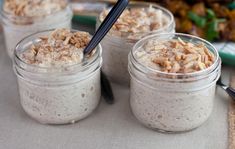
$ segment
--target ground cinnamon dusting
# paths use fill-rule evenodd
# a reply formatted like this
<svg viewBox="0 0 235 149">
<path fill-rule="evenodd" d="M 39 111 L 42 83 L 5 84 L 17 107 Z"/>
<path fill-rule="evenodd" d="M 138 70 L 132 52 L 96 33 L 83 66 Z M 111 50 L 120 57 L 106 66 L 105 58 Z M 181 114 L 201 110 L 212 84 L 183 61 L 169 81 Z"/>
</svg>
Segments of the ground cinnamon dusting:
<svg viewBox="0 0 235 149">
<path fill-rule="evenodd" d="M 31 45 L 31 47 L 23 52 L 20 57 L 21 57 L 23 61 L 30 64 L 44 66 L 53 66 L 60 65 L 75 64 L 80 63 L 83 59 L 83 51 L 89 42 L 91 38 L 89 34 L 86 32 L 73 32 L 67 29 L 58 29 L 54 31 L 48 36 L 44 37 L 40 37 L 40 42 L 39 42 L 35 44 Z"/>
</svg>

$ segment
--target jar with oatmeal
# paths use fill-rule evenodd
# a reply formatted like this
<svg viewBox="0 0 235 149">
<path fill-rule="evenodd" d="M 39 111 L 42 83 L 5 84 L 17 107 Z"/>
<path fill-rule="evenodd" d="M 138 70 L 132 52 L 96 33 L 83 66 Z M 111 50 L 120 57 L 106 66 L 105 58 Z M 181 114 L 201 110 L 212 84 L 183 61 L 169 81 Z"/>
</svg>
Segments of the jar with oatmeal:
<svg viewBox="0 0 235 149">
<path fill-rule="evenodd" d="M 22 40 L 16 47 L 13 61 L 15 73 L 17 74 L 21 104 L 26 113 L 33 118 L 43 124 L 62 124 L 73 123 L 86 117 L 92 113 L 95 110 L 99 103 L 101 94 L 100 83 L 100 70 L 102 62 L 101 54 L 102 50 L 100 45 L 88 56 L 83 56 L 83 50 L 90 40 L 90 36 L 88 33 L 79 31 L 71 31 L 67 29 L 58 29 L 54 31 L 43 31 L 29 36 Z"/>
<path fill-rule="evenodd" d="M 134 44 L 140 39 L 144 36 L 151 33 L 170 33 L 175 32 L 175 24 L 173 15 L 167 10 L 157 5 L 143 2 L 131 2 L 127 9 L 123 13 L 113 27 L 102 41 L 101 44 L 103 48 L 103 54 L 104 64 L 102 67 L 103 72 L 107 75 L 110 80 L 119 84 L 127 86 L 129 85 L 129 81 L 130 79 L 127 66 L 128 64 L 128 55 Z M 98 27 L 104 19 L 107 14 L 108 14 L 109 10 L 106 10 L 101 13 L 97 22 Z"/>
<path fill-rule="evenodd" d="M 159 131 L 168 132 L 177 132 L 188 131 L 198 127 L 204 123 L 209 117 L 212 111 L 216 85 L 216 82 L 220 76 L 221 68 L 221 62 L 217 50 L 209 42 L 194 36 L 176 33 L 174 34 L 157 34 L 146 37 L 138 42 L 130 53 L 129 56 L 129 72 L 131 76 L 131 84 L 130 103 L 132 111 L 136 118 L 143 124 L 148 127 Z"/>
<path fill-rule="evenodd" d="M 1 18 L 4 32 L 6 47 L 8 54 L 12 59 L 13 53 L 15 47 L 17 43 L 25 37 L 31 34 L 39 31 L 57 28 L 71 28 L 72 11 L 67 1 L 68 0 L 19 0 L 5 0 L 1 9 Z"/>
</svg>

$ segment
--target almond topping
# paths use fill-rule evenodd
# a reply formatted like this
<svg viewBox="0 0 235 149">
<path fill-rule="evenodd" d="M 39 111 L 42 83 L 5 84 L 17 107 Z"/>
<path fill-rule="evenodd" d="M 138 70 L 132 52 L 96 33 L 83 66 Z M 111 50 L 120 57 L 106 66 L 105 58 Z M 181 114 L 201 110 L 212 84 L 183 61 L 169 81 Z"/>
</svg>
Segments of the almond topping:
<svg viewBox="0 0 235 149">
<path fill-rule="evenodd" d="M 140 60 L 142 57 L 146 59 L 146 55 L 151 55 L 151 62 L 156 65 L 158 66 L 154 67 L 155 68 L 160 68 L 160 70 L 164 72 L 175 73 L 189 73 L 198 71 L 203 70 L 209 67 L 213 64 L 215 60 L 215 56 L 205 45 L 200 43 L 198 44 L 191 43 L 184 41 L 183 40 L 179 38 L 180 39 L 175 39 L 168 41 L 151 40 L 147 42 L 144 46 L 144 48 L 145 52 L 141 51 L 136 52 L 136 54 Z M 140 57 L 137 55 L 141 55 L 141 57 Z"/>
<path fill-rule="evenodd" d="M 51 33 L 46 37 L 38 37 L 42 40 L 34 44 L 28 49 L 27 49 L 22 53 L 21 57 L 26 63 L 35 64 L 33 65 L 52 66 L 59 65 L 76 64 L 81 62 L 83 58 L 83 51 L 86 46 L 89 42 L 91 37 L 88 33 L 84 32 L 73 32 L 67 29 L 57 29 Z"/>
</svg>

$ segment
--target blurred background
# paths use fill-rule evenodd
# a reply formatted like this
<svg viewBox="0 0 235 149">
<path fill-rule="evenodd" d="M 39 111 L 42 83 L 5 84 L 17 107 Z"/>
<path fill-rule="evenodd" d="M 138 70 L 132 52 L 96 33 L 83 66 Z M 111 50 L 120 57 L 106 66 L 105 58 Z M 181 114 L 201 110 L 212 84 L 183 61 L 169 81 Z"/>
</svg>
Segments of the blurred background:
<svg viewBox="0 0 235 149">
<path fill-rule="evenodd" d="M 176 26 L 176 32 L 186 33 L 198 36 L 203 38 L 213 43 L 219 51 L 224 63 L 229 64 L 235 66 L 235 0 L 146 0 L 141 2 L 146 2 L 160 5 L 170 10 L 173 14 L 175 18 Z M 96 20 L 98 16 L 103 10 L 112 6 L 117 0 L 70 0 L 72 8 L 74 13 L 73 22 L 73 28 L 75 29 L 87 31 L 92 34 L 95 32 L 96 24 Z M 134 0 L 129 0 L 132 2 L 134 2 Z M 142 0 L 135 0 L 137 2 Z M 0 0 L 1 4 L 3 0 Z"/>
<path fill-rule="evenodd" d="M 149 2 L 156 3 L 165 7 L 171 11 L 174 14 L 176 23 L 176 31 L 179 32 L 187 33 L 202 37 L 210 41 L 235 41 L 235 0 L 146 0 L 143 2 Z M 89 9 L 85 8 L 79 12 L 78 10 L 76 13 L 77 14 L 89 15 L 90 14 L 95 15 L 95 12 L 99 12 L 98 8 L 94 2 L 94 0 L 74 0 L 71 2 L 92 2 L 88 8 L 94 8 L 93 13 L 91 9 L 90 12 L 85 12 Z M 99 8 L 107 7 L 112 4 L 116 2 L 115 0 L 97 0 L 100 4 L 104 4 L 104 6 Z M 95 7 L 89 7 L 93 5 Z M 141 1 L 137 0 L 135 1 Z"/>
<path fill-rule="evenodd" d="M 141 2 L 146 2 L 160 5 L 170 10 L 173 14 L 175 19 L 176 25 L 176 32 L 186 33 L 198 36 L 207 40 L 213 42 L 214 46 L 218 49 L 224 64 L 235 66 L 235 0 L 146 0 Z M 73 24 L 76 29 L 81 28 L 94 33 L 95 26 L 97 17 L 102 10 L 111 6 L 117 1 L 115 0 L 72 0 L 72 4 L 74 12 Z M 140 0 L 134 0 L 139 2 Z"/>
</svg>

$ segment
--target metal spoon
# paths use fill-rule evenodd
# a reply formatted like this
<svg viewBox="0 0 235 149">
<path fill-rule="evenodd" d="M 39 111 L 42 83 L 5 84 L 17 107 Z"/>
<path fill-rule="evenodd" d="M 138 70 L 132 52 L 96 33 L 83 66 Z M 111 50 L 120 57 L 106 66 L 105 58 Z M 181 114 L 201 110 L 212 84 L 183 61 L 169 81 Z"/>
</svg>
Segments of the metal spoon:
<svg viewBox="0 0 235 149">
<path fill-rule="evenodd" d="M 84 54 L 85 56 L 90 54 L 97 46 L 104 37 L 112 27 L 127 6 L 129 2 L 128 0 L 119 0 L 111 10 L 107 16 L 94 35 L 89 43 L 84 50 Z M 101 73 L 101 85 L 102 95 L 107 103 L 109 104 L 113 104 L 114 102 L 114 97 L 111 85 L 108 79 L 104 73 L 102 71 Z"/>
<path fill-rule="evenodd" d="M 232 99 L 235 100 L 235 89 L 233 89 L 233 88 L 226 85 L 222 83 L 222 81 L 220 77 L 218 81 L 217 80 L 217 85 L 218 85 L 227 92 Z"/>
</svg>

